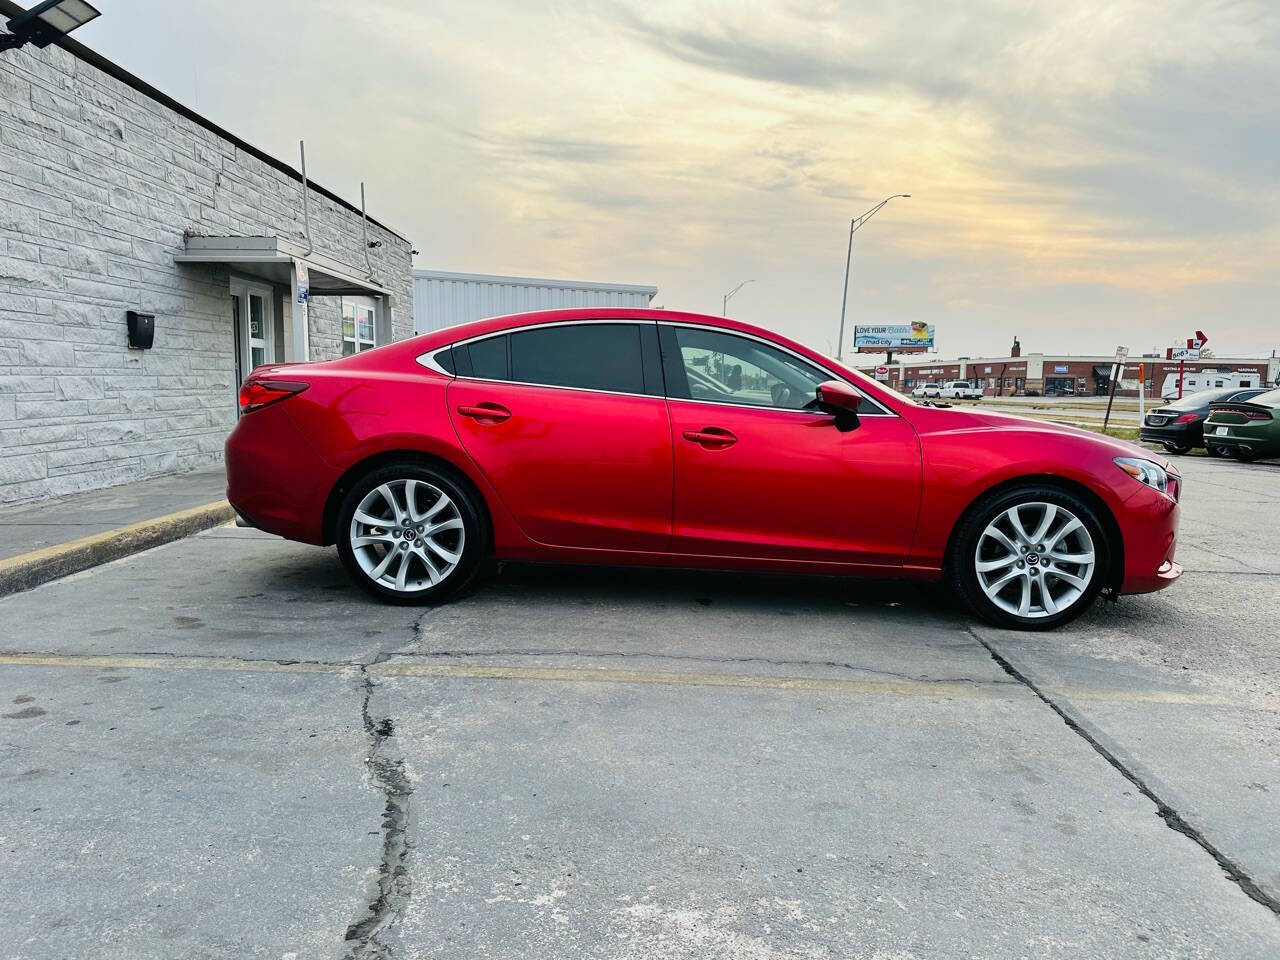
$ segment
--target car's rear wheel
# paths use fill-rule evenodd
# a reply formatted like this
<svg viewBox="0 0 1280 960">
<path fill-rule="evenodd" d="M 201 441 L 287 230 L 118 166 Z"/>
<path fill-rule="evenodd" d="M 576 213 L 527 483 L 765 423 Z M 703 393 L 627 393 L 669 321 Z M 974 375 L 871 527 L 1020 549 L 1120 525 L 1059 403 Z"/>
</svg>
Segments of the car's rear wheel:
<svg viewBox="0 0 1280 960">
<path fill-rule="evenodd" d="M 1073 620 L 1090 607 L 1107 580 L 1110 553 L 1106 532 L 1095 510 L 1080 497 L 1059 488 L 1029 484 L 1004 491 L 980 501 L 960 523 L 951 560 L 951 579 L 956 591 L 973 612 L 994 625 L 1014 629 L 1049 630 Z"/>
<path fill-rule="evenodd" d="M 1167 452 L 1177 455 L 1181 455 L 1191 452 L 1191 445 L 1183 445 L 1170 442 L 1166 442 L 1162 444 Z"/>
<path fill-rule="evenodd" d="M 469 488 L 450 471 L 425 464 L 408 462 L 382 466 L 356 482 L 346 494 L 338 512 L 336 541 L 342 562 L 357 584 L 379 598 L 393 603 L 420 604 L 440 602 L 462 589 L 477 575 L 488 547 L 483 512 Z"/>
<path fill-rule="evenodd" d="M 1238 447 L 1232 451 L 1232 455 L 1238 460 L 1242 462 L 1252 462 L 1257 459 L 1257 455 L 1251 451 Z"/>
</svg>

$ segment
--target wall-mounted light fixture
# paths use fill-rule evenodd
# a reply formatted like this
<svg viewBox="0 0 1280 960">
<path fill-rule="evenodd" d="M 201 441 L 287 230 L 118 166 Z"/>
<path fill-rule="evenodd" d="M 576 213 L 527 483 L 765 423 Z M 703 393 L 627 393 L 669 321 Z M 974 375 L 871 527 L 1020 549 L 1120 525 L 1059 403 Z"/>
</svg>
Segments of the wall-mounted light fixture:
<svg viewBox="0 0 1280 960">
<path fill-rule="evenodd" d="M 154 339 L 154 315 L 140 313 L 133 311 L 127 311 L 126 316 L 127 320 L 129 347 L 133 349 L 151 349 Z"/>
<path fill-rule="evenodd" d="M 16 48 L 30 43 L 39 48 L 43 48 L 100 15 L 99 11 L 84 0 L 45 0 L 45 1 L 9 20 L 6 24 L 9 34 L 0 36 L 0 51 Z"/>
</svg>

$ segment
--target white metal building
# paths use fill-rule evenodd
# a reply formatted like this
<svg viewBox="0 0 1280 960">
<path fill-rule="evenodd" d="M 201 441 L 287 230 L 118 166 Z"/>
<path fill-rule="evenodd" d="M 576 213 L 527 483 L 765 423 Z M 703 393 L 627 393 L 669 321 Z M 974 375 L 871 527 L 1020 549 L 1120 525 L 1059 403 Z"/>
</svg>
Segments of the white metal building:
<svg viewBox="0 0 1280 960">
<path fill-rule="evenodd" d="M 575 307 L 648 307 L 658 290 L 655 286 L 587 282 L 461 273 L 415 269 L 413 273 L 413 308 L 415 333 L 422 333 L 483 318 L 535 310 Z"/>
</svg>

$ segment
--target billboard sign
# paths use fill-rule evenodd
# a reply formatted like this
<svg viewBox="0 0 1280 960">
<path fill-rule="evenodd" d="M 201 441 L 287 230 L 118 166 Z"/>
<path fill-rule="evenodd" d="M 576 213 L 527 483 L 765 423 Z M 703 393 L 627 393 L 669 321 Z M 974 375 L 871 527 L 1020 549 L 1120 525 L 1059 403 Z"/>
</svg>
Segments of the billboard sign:
<svg viewBox="0 0 1280 960">
<path fill-rule="evenodd" d="M 855 351 L 863 353 L 898 352 L 925 352 L 934 350 L 935 325 L 917 321 L 909 323 L 873 326 L 854 326 Z"/>
</svg>

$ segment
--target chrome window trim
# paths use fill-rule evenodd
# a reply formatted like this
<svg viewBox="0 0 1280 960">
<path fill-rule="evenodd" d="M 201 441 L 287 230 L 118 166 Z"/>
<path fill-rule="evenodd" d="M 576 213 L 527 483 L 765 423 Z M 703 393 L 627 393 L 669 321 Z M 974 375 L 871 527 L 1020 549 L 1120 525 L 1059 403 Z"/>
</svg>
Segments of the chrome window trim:
<svg viewBox="0 0 1280 960">
<path fill-rule="evenodd" d="M 590 324 L 635 325 L 650 323 L 657 325 L 703 329 L 752 340 L 788 354 L 807 366 L 816 367 L 829 375 L 831 379 L 857 386 L 846 378 L 778 343 L 755 335 L 714 325 L 685 321 L 632 317 L 550 321 L 492 331 L 449 343 L 417 356 L 415 361 L 426 368 L 458 380 L 522 386 L 664 400 L 671 402 L 688 402 L 743 409 L 763 410 L 806 415 L 829 415 L 816 410 L 794 409 L 726 401 L 671 397 L 666 395 L 643 394 L 588 388 L 451 374 L 439 366 L 434 359 L 435 355 L 444 350 L 490 338 L 523 331 L 551 327 Z M 875 405 L 878 412 L 859 412 L 858 416 L 885 417 L 899 416 L 866 392 L 860 391 L 865 401 Z"/>
<path fill-rule="evenodd" d="M 453 345 L 451 344 L 437 348 L 427 353 L 420 355 L 415 358 L 417 363 L 428 369 L 454 379 L 457 379 L 456 375 L 443 368 L 435 359 L 436 355 L 447 350 L 451 350 Z"/>
</svg>

